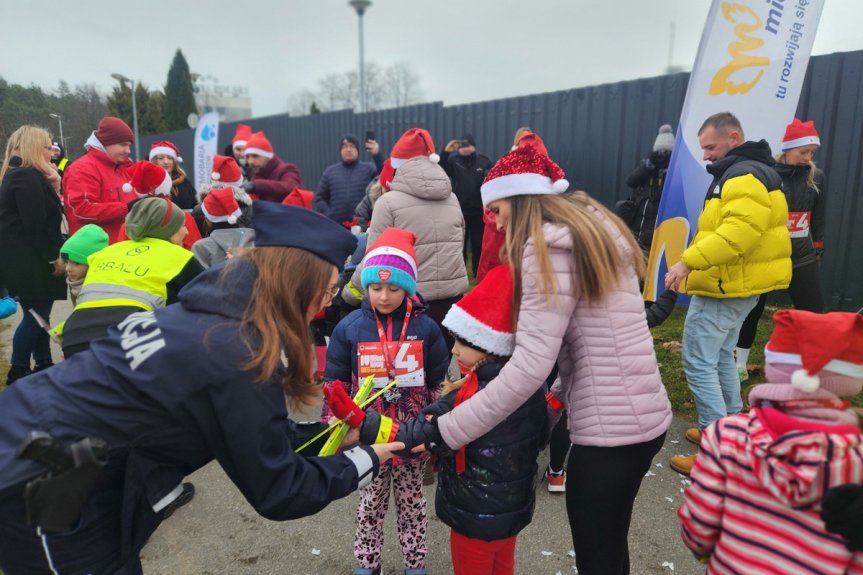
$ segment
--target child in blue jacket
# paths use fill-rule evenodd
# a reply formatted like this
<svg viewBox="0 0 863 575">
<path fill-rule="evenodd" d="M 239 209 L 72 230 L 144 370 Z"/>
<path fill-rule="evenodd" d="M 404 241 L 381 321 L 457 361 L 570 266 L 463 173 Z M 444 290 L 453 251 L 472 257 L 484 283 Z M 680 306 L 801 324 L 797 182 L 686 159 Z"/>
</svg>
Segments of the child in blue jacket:
<svg viewBox="0 0 863 575">
<path fill-rule="evenodd" d="M 324 381 L 345 381 L 345 391 L 353 396 L 367 375 L 374 374 L 377 388 L 396 377 L 399 384 L 369 407 L 397 420 L 413 420 L 421 414 L 421 410 L 438 397 L 440 383 L 444 380 L 450 359 L 443 336 L 437 324 L 423 313 L 427 307 L 416 293 L 417 260 L 414 250 L 415 234 L 404 230 L 389 227 L 366 252 L 361 284 L 368 294 L 360 309 L 348 314 L 335 328 L 328 347 Z M 393 460 L 368 487 L 361 491 L 354 551 L 359 565 L 355 574 L 370 575 L 380 572 L 384 517 L 387 509 L 391 482 L 395 496 L 398 529 L 407 575 L 421 575 L 425 573 L 427 515 L 422 490 L 423 470 L 426 456 Z M 323 413 L 325 418 L 331 413 L 325 402 Z"/>
</svg>

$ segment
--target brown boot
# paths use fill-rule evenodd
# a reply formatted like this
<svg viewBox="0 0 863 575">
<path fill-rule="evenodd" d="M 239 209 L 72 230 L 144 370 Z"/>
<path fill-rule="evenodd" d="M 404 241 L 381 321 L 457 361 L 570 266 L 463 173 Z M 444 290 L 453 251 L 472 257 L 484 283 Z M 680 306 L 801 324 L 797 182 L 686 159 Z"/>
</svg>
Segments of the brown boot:
<svg viewBox="0 0 863 575">
<path fill-rule="evenodd" d="M 700 445 L 701 441 L 701 431 L 696 428 L 691 428 L 686 431 L 685 437 L 687 441 L 696 445 Z"/>
<path fill-rule="evenodd" d="M 688 456 L 678 455 L 672 457 L 670 461 L 670 467 L 677 472 L 689 476 L 695 461 L 697 454 L 693 454 Z"/>
</svg>

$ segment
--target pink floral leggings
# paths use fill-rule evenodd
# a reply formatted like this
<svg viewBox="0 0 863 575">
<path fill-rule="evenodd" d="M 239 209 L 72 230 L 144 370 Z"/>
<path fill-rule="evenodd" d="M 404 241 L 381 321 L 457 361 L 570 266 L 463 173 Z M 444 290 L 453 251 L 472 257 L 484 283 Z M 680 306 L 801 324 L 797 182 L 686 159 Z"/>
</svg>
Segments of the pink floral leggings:
<svg viewBox="0 0 863 575">
<path fill-rule="evenodd" d="M 360 567 L 374 569 L 381 565 L 381 552 L 383 544 L 383 529 L 389 501 L 390 486 L 392 482 L 397 514 L 397 525 L 400 543 L 406 568 L 422 568 L 427 551 L 426 538 L 428 519 L 425 500 L 422 493 L 423 470 L 425 457 L 395 465 L 390 462 L 382 466 L 378 476 L 366 487 L 360 491 L 361 496 L 357 512 L 357 527 L 354 546 L 354 553 Z"/>
</svg>

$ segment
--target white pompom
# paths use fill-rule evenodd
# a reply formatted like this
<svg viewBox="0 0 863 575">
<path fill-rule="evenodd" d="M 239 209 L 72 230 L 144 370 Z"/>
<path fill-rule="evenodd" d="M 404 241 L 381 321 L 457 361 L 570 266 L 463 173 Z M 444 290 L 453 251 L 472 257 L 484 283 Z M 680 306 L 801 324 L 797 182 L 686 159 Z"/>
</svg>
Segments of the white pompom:
<svg viewBox="0 0 863 575">
<path fill-rule="evenodd" d="M 128 183 L 124 183 L 122 187 L 122 191 L 125 193 L 130 193 L 134 190 L 131 184 L 127 182 Z"/>
<path fill-rule="evenodd" d="M 791 383 L 794 388 L 807 393 L 812 393 L 819 389 L 820 385 L 820 379 L 818 375 L 809 375 L 804 369 L 794 370 L 791 380 Z"/>
<path fill-rule="evenodd" d="M 221 176 L 219 172 L 212 172 L 211 177 L 212 180 L 215 181 L 219 181 L 221 178 Z"/>
<path fill-rule="evenodd" d="M 228 223 L 233 225 L 234 224 L 237 222 L 237 218 L 235 216 L 231 215 L 232 216 L 228 216 L 227 221 Z"/>
<path fill-rule="evenodd" d="M 555 193 L 562 193 L 566 191 L 569 187 L 569 183 L 567 180 L 562 178 L 563 179 L 558 180 L 554 182 L 552 188 Z"/>
<path fill-rule="evenodd" d="M 511 151 L 514 151 L 518 149 L 518 146 L 517 145 L 513 145 L 511 148 Z"/>
<path fill-rule="evenodd" d="M 429 160 L 433 163 L 437 164 L 440 160 L 440 156 L 435 153 L 433 153 L 429 155 Z"/>
</svg>

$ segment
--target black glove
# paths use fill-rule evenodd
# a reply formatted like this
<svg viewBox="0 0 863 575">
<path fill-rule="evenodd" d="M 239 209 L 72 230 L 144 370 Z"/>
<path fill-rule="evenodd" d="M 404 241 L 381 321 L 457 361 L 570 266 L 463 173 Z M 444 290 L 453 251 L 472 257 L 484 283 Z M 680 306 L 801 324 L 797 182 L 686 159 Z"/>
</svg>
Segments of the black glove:
<svg viewBox="0 0 863 575">
<path fill-rule="evenodd" d="M 400 428 L 400 424 L 391 418 L 384 416 L 374 410 L 369 410 L 359 429 L 360 433 L 360 442 L 366 445 L 372 445 L 376 443 L 389 443 L 397 440 L 396 435 Z"/>
<path fill-rule="evenodd" d="M 654 151 L 650 154 L 649 158 L 649 162 L 654 166 L 658 168 L 666 168 L 669 164 L 671 152 L 664 150 L 660 150 L 658 151 Z"/>
<path fill-rule="evenodd" d="M 255 191 L 256 185 L 254 181 L 246 181 L 240 186 L 247 192 Z"/>
<path fill-rule="evenodd" d="M 822 501 L 821 517 L 825 524 L 827 531 L 839 534 L 847 540 L 846 547 L 851 551 L 863 551 L 863 486 L 849 484 L 835 487 L 827 491 Z"/>
</svg>

